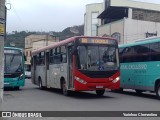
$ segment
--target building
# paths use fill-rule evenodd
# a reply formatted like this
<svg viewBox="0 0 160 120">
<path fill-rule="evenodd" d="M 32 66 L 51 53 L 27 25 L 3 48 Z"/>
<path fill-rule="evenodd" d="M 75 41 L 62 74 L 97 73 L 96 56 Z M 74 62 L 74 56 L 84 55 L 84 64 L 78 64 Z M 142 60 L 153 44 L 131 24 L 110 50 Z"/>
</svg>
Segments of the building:
<svg viewBox="0 0 160 120">
<path fill-rule="evenodd" d="M 51 35 L 39 35 L 34 34 L 27 36 L 25 39 L 25 50 L 26 62 L 25 62 L 27 69 L 30 69 L 31 53 L 32 51 L 43 47 L 46 46 L 51 45 L 49 44 L 54 44 L 54 43 L 59 41 L 59 37 Z"/>
<path fill-rule="evenodd" d="M 3 88 L 4 74 L 4 43 L 5 35 L 6 31 L 5 33 L 6 19 L 6 11 L 5 4 L 5 0 L 0 0 L 0 111 L 2 111 L 2 107 L 3 95 Z"/>
<path fill-rule="evenodd" d="M 101 21 L 101 25 L 97 28 L 98 30 L 97 35 L 100 36 L 110 36 L 114 37 L 118 40 L 119 44 L 129 43 L 139 39 L 143 39 L 149 37 L 156 36 L 160 36 L 160 6 L 159 4 L 155 4 L 142 2 L 130 0 L 104 0 L 104 9 L 100 14 L 98 17 Z"/>
<path fill-rule="evenodd" d="M 97 28 L 100 24 L 101 26 L 101 20 L 97 18 L 100 13 L 104 10 L 104 4 L 102 3 L 96 3 L 94 4 L 90 4 L 86 5 L 86 12 L 84 16 L 84 22 L 85 20 L 84 25 L 84 35 L 87 36 L 96 36 L 97 34 Z"/>
</svg>

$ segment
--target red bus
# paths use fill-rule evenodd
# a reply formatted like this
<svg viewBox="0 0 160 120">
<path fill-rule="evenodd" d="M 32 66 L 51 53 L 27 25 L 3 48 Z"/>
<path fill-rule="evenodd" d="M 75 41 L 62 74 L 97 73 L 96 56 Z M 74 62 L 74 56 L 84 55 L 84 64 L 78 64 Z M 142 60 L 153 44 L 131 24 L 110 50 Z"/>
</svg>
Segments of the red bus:
<svg viewBox="0 0 160 120">
<path fill-rule="evenodd" d="M 105 37 L 93 37 L 81 36 L 77 36 L 53 44 L 34 51 L 32 52 L 31 69 L 32 82 L 37 85 L 39 85 L 40 89 L 47 88 L 55 88 L 62 89 L 63 95 L 69 95 L 70 91 L 96 91 L 97 96 L 102 96 L 107 88 L 112 90 L 119 89 L 120 85 L 119 55 L 118 48 L 118 44 L 116 39 Z"/>
</svg>

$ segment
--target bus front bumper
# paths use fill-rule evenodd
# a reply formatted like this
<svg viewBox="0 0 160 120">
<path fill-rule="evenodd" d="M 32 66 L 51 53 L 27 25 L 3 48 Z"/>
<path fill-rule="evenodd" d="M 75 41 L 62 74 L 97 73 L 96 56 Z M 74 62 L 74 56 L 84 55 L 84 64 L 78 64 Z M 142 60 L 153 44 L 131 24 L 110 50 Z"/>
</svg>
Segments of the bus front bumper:
<svg viewBox="0 0 160 120">
<path fill-rule="evenodd" d="M 15 81 L 4 81 L 4 87 L 17 87 L 24 86 L 24 81 L 22 80 L 17 80 Z"/>
<path fill-rule="evenodd" d="M 119 81 L 115 83 L 110 82 L 108 83 L 90 83 L 84 84 L 80 83 L 77 81 L 75 81 L 75 87 L 74 91 L 90 91 L 97 90 L 108 89 L 115 90 L 120 88 L 120 81 Z"/>
</svg>

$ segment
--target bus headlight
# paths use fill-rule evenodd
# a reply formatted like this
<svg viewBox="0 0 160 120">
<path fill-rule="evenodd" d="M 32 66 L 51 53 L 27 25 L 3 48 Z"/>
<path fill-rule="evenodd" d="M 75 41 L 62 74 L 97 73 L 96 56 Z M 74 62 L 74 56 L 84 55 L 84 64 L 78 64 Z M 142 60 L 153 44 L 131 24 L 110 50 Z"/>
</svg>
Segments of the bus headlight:
<svg viewBox="0 0 160 120">
<path fill-rule="evenodd" d="M 75 76 L 75 80 L 76 80 L 81 83 L 83 84 L 87 84 L 87 82 L 83 80 L 78 77 Z"/>
<path fill-rule="evenodd" d="M 120 77 L 118 77 L 111 82 L 115 83 L 118 82 L 120 79 Z"/>
<path fill-rule="evenodd" d="M 23 74 L 21 74 L 19 78 L 19 80 L 22 80 L 23 78 Z"/>
</svg>

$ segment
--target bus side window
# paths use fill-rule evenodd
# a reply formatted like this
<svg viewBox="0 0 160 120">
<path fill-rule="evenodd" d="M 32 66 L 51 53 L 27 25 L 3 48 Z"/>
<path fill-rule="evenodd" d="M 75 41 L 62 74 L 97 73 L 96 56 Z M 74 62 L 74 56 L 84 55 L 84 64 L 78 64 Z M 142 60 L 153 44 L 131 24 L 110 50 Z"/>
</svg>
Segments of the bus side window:
<svg viewBox="0 0 160 120">
<path fill-rule="evenodd" d="M 150 44 L 150 53 L 151 61 L 160 61 L 160 42 L 156 43 L 154 43 Z"/>
<path fill-rule="evenodd" d="M 119 51 L 120 63 L 123 63 L 123 52 L 124 48 L 119 48 Z"/>
<path fill-rule="evenodd" d="M 141 62 L 150 61 L 150 57 L 149 53 L 150 51 L 149 44 L 143 44 L 145 45 L 141 45 L 134 47 L 136 55 L 135 57 L 136 59 L 135 63 L 136 62 Z"/>
<path fill-rule="evenodd" d="M 46 62 L 47 70 L 49 70 L 49 63 L 50 59 L 49 52 L 46 52 Z"/>
<path fill-rule="evenodd" d="M 38 58 L 38 65 L 41 65 L 41 53 L 39 53 Z"/>
<path fill-rule="evenodd" d="M 62 63 L 66 63 L 67 61 L 67 54 L 66 56 L 67 53 L 66 46 L 62 46 L 61 49 L 61 61 Z"/>
<path fill-rule="evenodd" d="M 37 65 L 39 65 L 39 55 L 37 55 L 36 64 Z"/>
<path fill-rule="evenodd" d="M 44 65 L 45 63 L 45 58 L 44 60 L 45 56 L 45 52 L 41 52 L 40 55 L 40 65 Z"/>
<path fill-rule="evenodd" d="M 56 49 L 56 53 L 59 54 L 61 53 L 61 47 L 57 47 Z"/>
<path fill-rule="evenodd" d="M 128 48 L 124 48 L 124 49 L 121 56 L 122 56 L 123 60 L 124 63 L 129 62 L 131 62 L 132 58 L 131 56 L 132 54 L 132 47 L 126 47 Z"/>
<path fill-rule="evenodd" d="M 34 55 L 32 59 L 34 60 L 31 62 L 34 62 L 33 65 L 35 71 L 37 64 L 38 66 L 38 58 L 36 54 L 35 57 Z"/>
<path fill-rule="evenodd" d="M 42 60 L 43 56 L 42 53 L 43 52 L 39 53 L 39 56 L 38 65 L 42 65 L 43 58 Z"/>
<path fill-rule="evenodd" d="M 54 64 L 59 64 L 61 60 L 60 59 L 60 48 L 59 47 L 55 49 L 54 58 L 53 56 L 54 62 Z"/>
<path fill-rule="evenodd" d="M 55 49 L 51 49 L 50 52 L 50 61 L 49 59 L 51 65 L 52 64 L 54 63 L 54 55 Z"/>
</svg>

